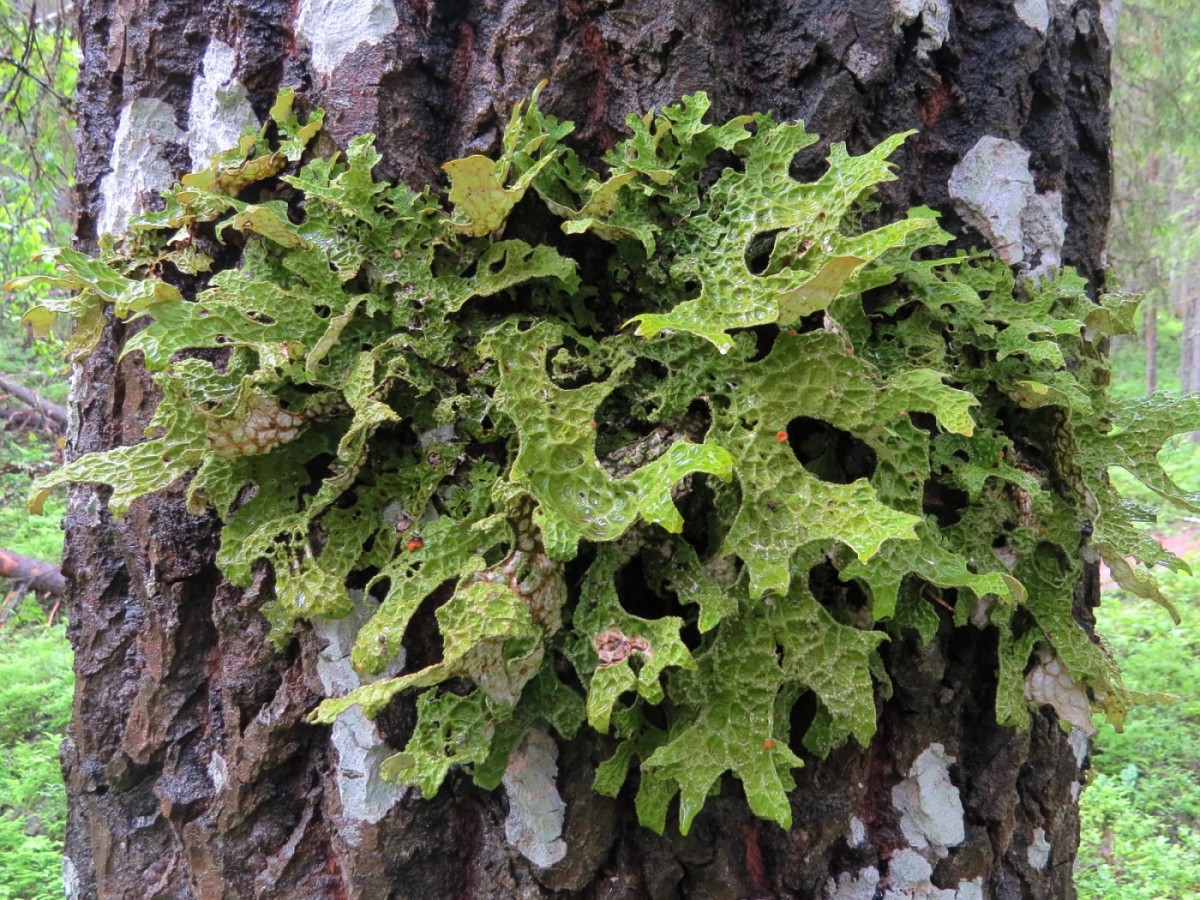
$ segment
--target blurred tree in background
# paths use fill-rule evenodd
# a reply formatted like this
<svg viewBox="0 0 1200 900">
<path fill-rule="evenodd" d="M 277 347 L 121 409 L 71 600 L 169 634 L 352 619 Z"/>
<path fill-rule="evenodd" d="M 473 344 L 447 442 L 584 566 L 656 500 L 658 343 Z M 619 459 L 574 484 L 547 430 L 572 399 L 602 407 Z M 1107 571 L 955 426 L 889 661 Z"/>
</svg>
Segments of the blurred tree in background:
<svg viewBox="0 0 1200 900">
<path fill-rule="evenodd" d="M 1200 139 L 1200 11 L 1191 0 L 1126 0 L 1122 7 L 1114 50 L 1112 112 L 1115 182 L 1108 260 L 1123 288 L 1145 294 L 1142 337 L 1137 346 L 1121 345 L 1116 354 L 1132 387 L 1135 369 L 1143 369 L 1145 390 L 1200 390 Z"/>
<path fill-rule="evenodd" d="M 62 896 L 61 856 L 66 824 L 66 805 L 58 758 L 59 745 L 69 717 L 73 682 L 70 649 L 61 626 L 48 627 L 46 614 L 27 581 L 0 579 L 0 900 L 45 900 Z M 69 244 L 73 225 L 74 91 L 77 63 L 72 10 L 66 1 L 0 0 L 0 247 L 0 282 L 35 268 L 31 260 L 44 246 Z M 28 394 L 56 402 L 64 401 L 67 391 L 58 341 L 32 341 L 19 322 L 34 298 L 27 292 L 19 295 L 0 294 L 0 549 L 57 563 L 63 542 L 59 522 L 65 509 L 60 497 L 52 514 L 41 520 L 27 516 L 24 500 L 32 474 L 53 465 L 62 423 L 48 419 L 28 403 Z"/>
<path fill-rule="evenodd" d="M 68 0 L 32 3 L 27 0 L 0 0 L 0 159 L 0 269 L 5 279 L 30 270 L 30 261 L 42 247 L 68 245 L 73 223 L 71 186 L 74 163 L 74 93 L 77 65 L 75 40 L 71 32 L 73 18 Z M 0 295 L 0 330 L 6 337 L 0 352 L 0 370 L 39 382 L 30 387 L 45 387 L 60 366 L 57 346 L 24 340 L 13 346 L 13 339 L 21 332 L 19 321 L 31 298 L 27 295 Z"/>
</svg>

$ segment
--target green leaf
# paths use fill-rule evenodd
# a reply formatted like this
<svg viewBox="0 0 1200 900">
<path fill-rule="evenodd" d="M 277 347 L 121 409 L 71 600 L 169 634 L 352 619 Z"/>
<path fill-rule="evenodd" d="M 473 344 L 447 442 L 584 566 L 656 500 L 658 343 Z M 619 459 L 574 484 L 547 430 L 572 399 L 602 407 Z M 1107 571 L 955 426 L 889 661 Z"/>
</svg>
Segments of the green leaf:
<svg viewBox="0 0 1200 900">
<path fill-rule="evenodd" d="M 851 432 L 863 432 L 879 395 L 871 366 L 847 355 L 836 337 L 824 332 L 796 336 L 780 335 L 769 357 L 742 370 L 729 409 L 717 414 L 713 437 L 737 459 L 736 477 L 743 490 L 743 503 L 725 541 L 723 553 L 740 556 L 750 572 L 750 592 L 753 597 L 787 592 L 791 577 L 790 562 L 796 549 L 811 542 L 844 542 L 863 560 L 869 559 L 887 539 L 914 539 L 919 518 L 881 503 L 869 482 L 861 478 L 848 484 L 828 483 L 806 470 L 790 447 L 787 429 L 791 421 L 800 416 L 822 420 Z"/>
<path fill-rule="evenodd" d="M 943 588 L 967 588 L 980 598 L 991 596 L 1018 605 L 1024 602 L 1024 593 L 1020 583 L 1006 573 L 994 571 L 977 574 L 968 568 L 968 559 L 945 548 L 935 528 L 927 523 L 917 529 L 917 540 L 888 541 L 875 556 L 866 562 L 854 560 L 847 564 L 840 573 L 841 580 L 861 579 L 869 588 L 873 599 L 872 610 L 875 621 L 891 619 L 895 611 L 901 585 L 906 577 L 913 575 L 930 584 Z"/>
<path fill-rule="evenodd" d="M 804 584 L 796 583 L 787 597 L 768 608 L 768 616 L 783 652 L 782 667 L 786 675 L 815 694 L 829 720 L 819 746 L 813 742 L 812 733 L 804 739 L 807 748 L 823 755 L 852 735 L 863 747 L 868 747 L 876 729 L 875 702 L 871 674 L 871 659 L 885 635 L 840 624 L 817 602 Z"/>
<path fill-rule="evenodd" d="M 727 169 L 708 194 L 709 212 L 687 220 L 674 232 L 674 244 L 698 249 L 682 253 L 673 269 L 700 284 L 700 296 L 682 303 L 666 314 L 644 313 L 633 318 L 638 336 L 652 338 L 666 330 L 692 333 L 710 341 L 724 354 L 734 347 L 728 330 L 781 322 L 781 297 L 788 321 L 820 309 L 832 299 L 856 265 L 849 260 L 869 261 L 905 243 L 910 233 L 931 228 L 931 220 L 905 220 L 857 237 L 845 237 L 840 231 L 840 221 L 873 186 L 894 179 L 886 159 L 907 135 L 896 135 L 861 157 L 850 157 L 841 143 L 832 147 L 828 172 L 815 184 L 803 184 L 791 178 L 787 170 L 795 154 L 817 140 L 799 125 L 774 124 L 768 117 L 757 116 L 757 135 L 745 143 L 746 160 L 743 172 Z M 777 233 L 773 247 L 792 246 L 800 266 L 783 266 L 760 275 L 751 270 L 746 259 L 757 236 Z"/>
<path fill-rule="evenodd" d="M 734 458 L 718 445 L 675 441 L 662 456 L 620 479 L 608 474 L 595 456 L 595 416 L 600 405 L 617 386 L 619 370 L 610 379 L 567 390 L 558 387 L 546 373 L 546 354 L 563 339 L 561 329 L 545 321 L 524 332 L 513 319 L 488 332 L 480 346 L 482 355 L 499 360 L 500 381 L 495 394 L 496 406 L 511 418 L 518 433 L 519 449 L 512 465 L 511 480 L 539 501 L 534 520 L 546 538 L 548 551 L 554 559 L 572 559 L 579 540 L 614 541 L 623 534 L 640 518 L 678 532 L 683 522 L 670 497 L 671 488 L 684 477 L 700 471 L 728 479 Z"/>
<path fill-rule="evenodd" d="M 665 699 L 660 677 L 669 669 L 694 667 L 694 661 L 679 635 L 684 623 L 680 617 L 666 616 L 651 619 L 630 614 L 623 607 L 618 596 L 615 581 L 617 574 L 630 560 L 629 553 L 606 545 L 592 565 L 582 586 L 580 603 L 572 616 L 576 644 L 571 655 L 578 673 L 587 685 L 587 711 L 589 724 L 600 733 L 607 732 L 617 701 L 623 693 L 634 692 L 648 703 L 659 704 Z M 610 655 L 607 661 L 601 656 L 602 651 Z"/>
<path fill-rule="evenodd" d="M 643 773 L 649 771 L 655 779 L 669 779 L 679 785 L 680 830 L 685 836 L 708 795 L 725 771 L 730 771 L 742 781 L 748 803 L 755 814 L 789 828 L 793 819 L 786 792 L 795 786 L 790 771 L 804 764 L 779 736 L 774 717 L 776 693 L 787 676 L 777 660 L 774 631 L 761 615 L 747 615 L 721 628 L 711 648 L 697 660 L 697 670 L 674 675 L 669 693 L 685 697 L 686 705 L 677 720 L 672 722 L 669 739 L 643 762 Z"/>
</svg>

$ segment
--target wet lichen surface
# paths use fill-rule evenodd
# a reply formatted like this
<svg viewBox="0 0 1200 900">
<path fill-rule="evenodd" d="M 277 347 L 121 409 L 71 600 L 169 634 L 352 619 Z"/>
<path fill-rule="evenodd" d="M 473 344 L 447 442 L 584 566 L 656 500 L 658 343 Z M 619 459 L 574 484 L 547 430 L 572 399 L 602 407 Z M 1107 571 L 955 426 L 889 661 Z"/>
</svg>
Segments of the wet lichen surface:
<svg viewBox="0 0 1200 900">
<path fill-rule="evenodd" d="M 615 797 L 635 770 L 641 822 L 661 833 L 675 796 L 683 833 L 726 772 L 735 774 L 755 814 L 790 826 L 789 792 L 803 753 L 823 755 L 850 739 L 869 744 L 888 679 L 877 648 L 909 628 L 930 642 L 943 605 L 960 626 L 998 631 L 998 722 L 1024 725 L 1030 705 L 1051 704 L 1068 723 L 1094 705 L 1118 722 L 1131 699 L 1106 653 L 1072 617 L 1072 593 L 1085 561 L 1104 558 L 1123 587 L 1165 603 L 1151 577 L 1124 559 L 1183 566 L 1132 526 L 1149 513 L 1121 499 L 1104 474 L 1120 464 L 1165 497 L 1196 505 L 1160 471 L 1154 455 L 1168 436 L 1200 425 L 1200 403 L 1157 398 L 1121 405 L 1108 396 L 1104 341 L 1131 328 L 1134 303 L 1118 294 L 1094 301 L 1070 270 L 1019 281 L 1001 261 L 938 254 L 949 238 L 928 208 L 870 229 L 872 189 L 891 178 L 888 157 L 906 138 L 899 134 L 860 157 L 835 144 L 818 181 L 797 181 L 788 168 L 815 137 L 759 114 L 708 125 L 703 95 L 629 122 L 632 135 L 608 154 L 606 174 L 586 171 L 567 142 L 571 127 L 540 112 L 536 97 L 513 112 L 498 160 L 474 156 L 447 163 L 448 198 L 375 180 L 372 138 L 354 139 L 343 156 L 301 163 L 321 118 L 302 123 L 283 93 L 267 126 L 172 190 L 97 259 L 63 250 L 58 285 L 73 290 L 30 316 L 40 326 L 60 312 L 77 318 L 74 353 L 88 353 L 106 313 L 149 322 L 125 344 L 152 372 L 163 398 L 142 442 L 81 458 L 41 483 L 40 493 L 68 480 L 109 483 L 113 512 L 188 475 L 191 510 L 214 509 L 223 522 L 219 568 L 237 586 L 269 571 L 275 598 L 262 609 L 280 646 L 305 622 L 361 621 L 348 656 L 353 670 L 312 719 L 379 714 L 404 691 L 415 693 L 417 717 L 404 749 L 378 766 L 381 777 L 434 794 L 452 767 L 464 766 L 480 785 L 536 794 L 538 760 L 555 767 L 548 731 L 569 737 L 585 726 L 616 738 L 616 752 L 596 770 L 595 790 Z M 514 833 L 550 861 L 562 804 L 542 796 L 514 803 Z M 442 649 L 393 675 L 412 625 L 431 605 Z"/>
</svg>

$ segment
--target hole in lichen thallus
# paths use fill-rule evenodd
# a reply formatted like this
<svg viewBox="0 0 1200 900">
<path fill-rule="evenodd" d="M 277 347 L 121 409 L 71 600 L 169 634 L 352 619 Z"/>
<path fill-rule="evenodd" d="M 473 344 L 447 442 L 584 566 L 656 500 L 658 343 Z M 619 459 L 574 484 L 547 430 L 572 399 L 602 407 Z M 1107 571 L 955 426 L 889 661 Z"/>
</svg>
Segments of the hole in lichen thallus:
<svg viewBox="0 0 1200 900">
<path fill-rule="evenodd" d="M 877 459 L 875 451 L 855 436 L 822 420 L 801 416 L 788 423 L 787 434 L 789 444 L 798 461 L 812 474 L 825 481 L 838 484 L 848 484 L 859 479 L 872 477 L 876 469 Z"/>
<path fill-rule="evenodd" d="M 962 514 L 970 503 L 969 495 L 963 490 L 949 485 L 936 477 L 925 481 L 922 508 L 923 514 L 934 516 L 940 527 L 946 528 L 956 524 L 961 520 Z"/>
<path fill-rule="evenodd" d="M 869 599 L 857 580 L 841 581 L 837 567 L 831 562 L 826 561 L 809 569 L 808 586 L 814 597 L 837 619 L 844 624 L 853 624 L 857 614 L 869 608 Z"/>
<path fill-rule="evenodd" d="M 766 270 L 775 246 L 777 236 L 782 233 L 782 229 L 756 234 L 749 242 L 745 251 L 744 259 L 747 268 L 753 275 L 762 275 Z"/>
<path fill-rule="evenodd" d="M 456 581 L 452 579 L 442 583 L 422 601 L 408 623 L 402 641 L 402 646 L 405 652 L 406 670 L 417 671 L 440 662 L 443 654 L 443 643 L 436 619 L 436 611 L 452 597 Z"/>
<path fill-rule="evenodd" d="M 630 614 L 649 619 L 655 619 L 670 615 L 679 615 L 681 609 L 677 599 L 673 593 L 655 591 L 649 586 L 640 554 L 619 569 L 614 576 L 614 582 L 621 605 Z"/>
<path fill-rule="evenodd" d="M 753 355 L 746 360 L 750 363 L 756 362 L 768 356 L 773 348 L 780 329 L 777 325 L 772 324 L 756 327 L 750 330 L 755 340 L 755 349 Z"/>
</svg>

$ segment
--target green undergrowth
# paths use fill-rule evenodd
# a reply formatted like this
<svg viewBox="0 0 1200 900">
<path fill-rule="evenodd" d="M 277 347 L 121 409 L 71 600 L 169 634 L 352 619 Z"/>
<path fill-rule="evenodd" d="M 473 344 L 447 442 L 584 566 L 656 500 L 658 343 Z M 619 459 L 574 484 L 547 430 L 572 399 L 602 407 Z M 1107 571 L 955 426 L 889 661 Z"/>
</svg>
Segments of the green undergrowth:
<svg viewBox="0 0 1200 900">
<path fill-rule="evenodd" d="M 59 766 L 59 745 L 70 718 L 73 684 L 71 652 L 61 625 L 48 630 L 37 625 L 14 629 L 12 621 L 0 633 L 0 900 L 49 900 L 62 896 L 62 855 L 66 824 L 66 799 Z"/>
<path fill-rule="evenodd" d="M 65 513 L 65 498 L 57 495 L 48 499 L 44 516 L 30 516 L 25 501 L 31 482 L 29 471 L 42 467 L 50 457 L 51 449 L 44 438 L 37 434 L 15 432 L 5 436 L 5 444 L 0 454 L 0 466 L 11 467 L 11 471 L 0 472 L 0 547 L 14 552 L 48 561 L 59 560 L 61 553 L 63 536 L 60 523 Z"/>
<path fill-rule="evenodd" d="M 1164 587 L 1179 602 L 1183 623 L 1170 628 L 1153 605 L 1115 590 L 1107 594 L 1099 615 L 1099 626 L 1129 682 L 1144 690 L 1173 694 L 1180 698 L 1173 703 L 1135 709 L 1121 734 L 1101 729 L 1094 740 L 1093 775 L 1081 798 L 1082 834 L 1075 879 L 1082 900 L 1161 900 L 1200 896 L 1200 667 L 1200 584 L 1187 575 L 1169 573 L 1163 577 Z"/>
<path fill-rule="evenodd" d="M 76 320 L 71 352 L 88 354 L 109 314 L 143 324 L 123 347 L 151 371 L 163 398 L 142 442 L 79 459 L 39 483 L 32 506 L 70 480 L 108 483 L 116 516 L 143 494 L 183 485 L 191 511 L 212 507 L 224 521 L 218 565 L 239 586 L 269 566 L 275 597 L 262 609 L 280 646 L 307 625 L 357 612 L 366 619 L 350 658 L 364 683 L 318 707 L 313 720 L 325 724 L 356 703 L 369 714 L 415 697 L 416 731 L 382 773 L 432 795 L 455 765 L 494 787 L 523 732 L 541 722 L 568 738 L 584 727 L 612 736 L 614 752 L 596 771 L 597 791 L 631 796 L 643 824 L 662 832 L 673 808 L 684 833 L 726 772 L 740 778 L 752 811 L 788 827 L 794 769 L 850 739 L 866 746 L 890 683 L 878 648 L 906 630 L 932 641 L 947 606 L 957 627 L 993 628 L 1000 645 L 996 717 L 1006 725 L 1027 724 L 1026 669 L 1058 656 L 1073 678 L 1065 687 L 1119 724 L 1132 700 L 1109 656 L 1071 619 L 1071 597 L 1085 558 L 1104 557 L 1128 590 L 1170 606 L 1150 576 L 1122 560 L 1183 567 L 1133 527 L 1152 513 L 1122 497 L 1105 479 L 1110 466 L 1123 465 L 1159 497 L 1200 506 L 1161 472 L 1154 455 L 1171 435 L 1200 426 L 1200 399 L 1112 400 L 1104 345 L 1131 328 L 1135 302 L 1118 294 L 1094 300 L 1074 271 L 1027 283 L 988 257 L 945 254 L 949 237 L 928 208 L 882 223 L 871 199 L 907 136 L 895 135 L 859 156 L 834 143 L 818 180 L 799 182 L 789 168 L 818 138 L 762 114 L 709 125 L 703 94 L 629 122 L 630 137 L 607 154 L 605 174 L 588 171 L 568 143 L 571 126 L 541 112 L 536 97 L 513 112 L 498 157 L 448 161 L 446 195 L 376 181 L 373 138 L 356 137 L 339 156 L 302 162 L 321 117 L 302 122 L 283 93 L 265 128 L 179 185 L 96 258 L 60 250 L 53 294 L 27 320 L 44 331 L 64 312 Z M 403 667 L 410 622 L 432 597 L 442 646 L 427 665 Z M 816 714 L 793 729 L 793 711 L 802 697 Z"/>
</svg>

